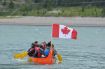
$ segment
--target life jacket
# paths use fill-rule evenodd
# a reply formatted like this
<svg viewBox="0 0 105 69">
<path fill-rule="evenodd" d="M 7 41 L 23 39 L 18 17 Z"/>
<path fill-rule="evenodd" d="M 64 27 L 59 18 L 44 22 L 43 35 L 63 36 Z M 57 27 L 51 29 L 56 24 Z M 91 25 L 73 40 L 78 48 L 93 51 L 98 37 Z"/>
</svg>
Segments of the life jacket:
<svg viewBox="0 0 105 69">
<path fill-rule="evenodd" d="M 39 47 L 35 47 L 35 51 L 38 53 L 36 53 L 36 57 L 41 57 L 40 47 L 39 49 Z"/>
<path fill-rule="evenodd" d="M 47 56 L 49 55 L 50 49 L 46 48 L 44 52 L 44 55 Z"/>
</svg>

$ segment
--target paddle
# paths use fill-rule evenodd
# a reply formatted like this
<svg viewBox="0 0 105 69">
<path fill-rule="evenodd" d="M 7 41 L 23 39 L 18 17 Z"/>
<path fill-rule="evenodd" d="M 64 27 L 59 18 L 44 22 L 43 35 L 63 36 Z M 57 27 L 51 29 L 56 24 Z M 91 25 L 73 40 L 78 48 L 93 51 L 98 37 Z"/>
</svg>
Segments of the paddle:
<svg viewBox="0 0 105 69">
<path fill-rule="evenodd" d="M 28 61 L 28 62 L 32 62 L 32 60 L 29 56 Z"/>
<path fill-rule="evenodd" d="M 17 59 L 22 59 L 28 55 L 27 53 L 29 52 L 25 51 L 22 51 L 24 52 L 14 54 L 14 58 Z"/>
<path fill-rule="evenodd" d="M 62 57 L 58 52 L 57 57 L 59 62 L 57 63 L 62 63 Z"/>
</svg>

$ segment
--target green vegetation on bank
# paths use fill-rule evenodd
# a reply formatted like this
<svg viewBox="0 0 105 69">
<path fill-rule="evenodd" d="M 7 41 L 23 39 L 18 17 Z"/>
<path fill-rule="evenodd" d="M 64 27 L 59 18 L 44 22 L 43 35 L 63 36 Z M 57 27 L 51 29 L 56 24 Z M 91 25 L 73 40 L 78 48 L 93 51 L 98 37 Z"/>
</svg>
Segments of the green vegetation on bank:
<svg viewBox="0 0 105 69">
<path fill-rule="evenodd" d="M 65 0 L 60 0 L 62 1 L 56 0 L 55 1 L 60 1 L 58 2 L 54 3 L 52 2 L 54 1 L 49 0 L 22 0 L 24 1 L 18 0 L 0 0 L 1 1 L 0 4 L 0 16 L 58 16 L 56 17 L 61 16 L 67 16 L 67 17 L 71 16 L 69 17 L 74 16 L 79 16 L 86 17 L 84 16 L 97 17 L 104 17 L 105 15 L 105 9 L 103 5 L 102 6 L 98 4 L 99 5 L 95 4 L 95 5 L 88 3 L 90 4 L 84 5 L 82 4 L 81 6 L 81 2 L 79 3 L 77 3 L 77 0 L 72 1 L 71 0 L 70 1 L 70 3 L 65 3 L 67 2 L 67 0 L 63 1 Z M 60 4 L 59 2 L 63 2 Z M 72 4 L 71 2 L 72 2 L 74 3 Z M 79 0 L 81 1 L 83 0 Z M 69 2 L 69 0 L 68 1 Z"/>
<path fill-rule="evenodd" d="M 81 17 L 88 16 L 94 16 L 95 17 L 100 16 L 104 16 L 105 14 L 105 13 L 102 12 L 104 12 L 103 8 L 93 7 L 84 7 L 86 8 L 78 7 L 60 7 L 56 8 L 52 8 L 51 10 L 49 10 L 45 8 L 35 9 L 29 10 L 25 9 L 21 9 L 15 12 L 14 11 L 6 12 L 0 12 L 0 16 L 10 16 L 8 15 L 13 16 L 68 16 L 66 17 L 73 16 L 83 16 Z"/>
</svg>

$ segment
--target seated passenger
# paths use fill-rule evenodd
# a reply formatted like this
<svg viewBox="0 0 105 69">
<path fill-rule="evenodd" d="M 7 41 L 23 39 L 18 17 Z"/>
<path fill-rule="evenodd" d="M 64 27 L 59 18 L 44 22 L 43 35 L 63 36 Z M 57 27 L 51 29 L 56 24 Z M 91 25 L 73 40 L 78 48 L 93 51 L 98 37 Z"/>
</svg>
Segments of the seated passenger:
<svg viewBox="0 0 105 69">
<path fill-rule="evenodd" d="M 29 50 L 27 51 L 29 56 L 32 57 L 34 53 L 35 49 L 34 48 L 34 44 L 32 42 L 31 48 L 27 49 Z"/>
<path fill-rule="evenodd" d="M 51 42 L 48 42 L 48 43 L 45 50 L 44 51 L 44 55 L 47 57 L 49 55 L 51 44 Z"/>
<path fill-rule="evenodd" d="M 50 49 L 51 48 L 46 48 L 44 51 L 44 55 L 47 57 L 49 55 Z"/>
<path fill-rule="evenodd" d="M 42 49 L 45 50 L 46 48 L 46 42 L 44 42 L 46 41 L 42 42 L 41 46 L 42 44 Z"/>
<path fill-rule="evenodd" d="M 53 44 L 52 43 L 53 53 L 54 53 L 53 56 L 57 55 L 57 53 L 56 49 L 55 49 Z"/>
<path fill-rule="evenodd" d="M 35 51 L 35 46 L 38 46 L 38 41 L 34 41 L 36 42 L 32 43 L 31 48 L 27 49 L 29 50 L 27 51 L 29 56 L 32 57 Z"/>
<path fill-rule="evenodd" d="M 38 41 L 36 41 L 32 44 L 34 44 L 34 46 L 38 46 Z"/>
<path fill-rule="evenodd" d="M 33 56 L 39 58 L 41 58 L 43 54 L 43 48 L 42 50 L 39 46 L 41 45 L 39 45 L 35 47 L 35 52 Z"/>
</svg>

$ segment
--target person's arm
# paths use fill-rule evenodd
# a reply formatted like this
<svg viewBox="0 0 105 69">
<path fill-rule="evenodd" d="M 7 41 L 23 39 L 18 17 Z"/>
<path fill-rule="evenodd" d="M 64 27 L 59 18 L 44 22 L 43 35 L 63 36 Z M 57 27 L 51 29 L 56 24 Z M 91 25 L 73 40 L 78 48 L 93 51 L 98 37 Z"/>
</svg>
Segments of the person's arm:
<svg viewBox="0 0 105 69">
<path fill-rule="evenodd" d="M 54 56 L 57 55 L 57 52 L 55 48 L 54 51 Z"/>
</svg>

